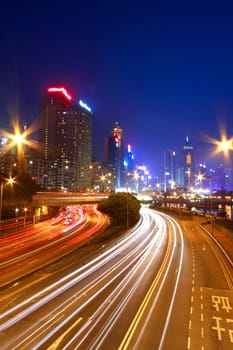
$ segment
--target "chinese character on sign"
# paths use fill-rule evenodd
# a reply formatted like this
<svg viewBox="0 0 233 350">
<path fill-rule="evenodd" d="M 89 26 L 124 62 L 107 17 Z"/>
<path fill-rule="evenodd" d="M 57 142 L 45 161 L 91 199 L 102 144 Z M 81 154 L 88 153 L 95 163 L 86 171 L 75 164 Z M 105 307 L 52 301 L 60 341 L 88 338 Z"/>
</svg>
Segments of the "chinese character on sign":
<svg viewBox="0 0 233 350">
<path fill-rule="evenodd" d="M 226 330 L 226 329 L 220 326 L 220 321 L 222 321 L 222 318 L 221 317 L 217 317 L 213 316 L 212 319 L 214 319 L 216 322 L 216 326 L 212 326 L 212 329 L 215 330 L 216 330 L 218 339 L 220 342 L 222 339 L 222 332 L 225 332 Z"/>
<path fill-rule="evenodd" d="M 222 334 L 227 331 L 229 334 L 230 342 L 233 343 L 233 329 L 227 329 L 222 326 L 221 327 L 221 322 L 223 322 L 223 319 L 220 317 L 213 316 L 212 319 L 216 321 L 216 325 L 211 327 L 213 328 L 212 329 L 217 332 L 217 336 L 219 341 L 222 341 Z M 226 323 L 228 324 L 233 323 L 233 319 L 226 319 Z"/>
<path fill-rule="evenodd" d="M 229 329 L 229 335 L 231 343 L 233 343 L 233 329 Z M 227 321 L 226 319 L 227 323 L 233 323 L 233 319 L 227 319 Z"/>
<path fill-rule="evenodd" d="M 220 309 L 224 309 L 228 314 L 232 309 L 232 308 L 230 304 L 229 298 L 228 297 L 218 296 L 212 296 L 212 300 L 213 306 L 216 310 L 216 311 L 220 311 Z"/>
</svg>

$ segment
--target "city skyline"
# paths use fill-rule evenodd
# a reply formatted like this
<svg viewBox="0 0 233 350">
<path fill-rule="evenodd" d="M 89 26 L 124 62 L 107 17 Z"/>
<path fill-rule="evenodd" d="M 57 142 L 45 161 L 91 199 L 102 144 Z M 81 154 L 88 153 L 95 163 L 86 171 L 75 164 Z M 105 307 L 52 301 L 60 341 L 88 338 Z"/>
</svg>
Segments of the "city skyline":
<svg viewBox="0 0 233 350">
<path fill-rule="evenodd" d="M 215 146 L 210 143 L 208 138 L 220 139 L 221 129 L 225 127 L 228 138 L 233 135 L 232 70 L 231 60 L 233 53 L 232 45 L 233 29 L 230 14 L 233 6 L 228 2 L 214 3 L 210 5 L 204 2 L 193 5 L 182 2 L 174 4 L 169 1 L 165 4 L 159 1 L 154 4 L 147 2 L 141 6 L 126 0 L 125 4 L 103 2 L 101 7 L 97 7 L 95 1 L 86 3 L 57 1 L 56 5 L 45 3 L 30 5 L 23 9 L 15 2 L 10 6 L 4 4 L 1 13 L 1 30 L 3 37 L 1 46 L 0 123 L 2 129 L 9 125 L 9 120 L 15 113 L 19 114 L 22 124 L 30 124 L 39 116 L 38 96 L 42 96 L 46 88 L 54 84 L 65 85 L 73 94 L 75 99 L 83 99 L 93 110 L 93 129 L 96 131 L 93 136 L 94 151 L 93 158 L 104 161 L 104 142 L 115 122 L 119 122 L 124 131 L 124 139 L 133 146 L 136 162 L 146 164 L 154 174 L 163 167 L 163 154 L 166 149 L 181 151 L 187 135 L 195 148 L 195 161 L 214 163 L 223 160 L 223 156 L 209 155 Z"/>
</svg>

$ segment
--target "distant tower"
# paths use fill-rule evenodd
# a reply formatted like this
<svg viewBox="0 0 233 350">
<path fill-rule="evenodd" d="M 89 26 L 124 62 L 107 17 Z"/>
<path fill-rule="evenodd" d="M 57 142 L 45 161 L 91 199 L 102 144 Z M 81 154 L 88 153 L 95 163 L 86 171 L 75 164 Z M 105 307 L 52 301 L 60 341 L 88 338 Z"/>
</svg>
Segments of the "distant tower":
<svg viewBox="0 0 233 350">
<path fill-rule="evenodd" d="M 134 156 L 132 152 L 132 148 L 130 144 L 127 145 L 127 150 L 125 154 L 124 161 L 124 166 L 125 170 L 132 173 L 135 169 Z"/>
<path fill-rule="evenodd" d="M 123 137 L 123 131 L 120 127 L 118 123 L 116 122 L 114 127 L 111 132 L 111 136 L 107 138 L 106 143 L 106 162 L 108 165 L 112 165 L 114 167 L 115 177 L 115 188 L 116 190 L 121 188 L 123 184 L 123 170 L 124 172 L 123 164 L 124 160 Z"/>
<path fill-rule="evenodd" d="M 69 151 L 68 158 L 71 162 L 71 169 L 74 175 L 74 184 L 75 190 L 84 191 L 88 188 L 90 188 L 91 180 L 91 174 L 90 170 L 92 159 L 92 113 L 89 107 L 79 100 L 79 105 L 74 105 L 69 107 L 69 115 L 70 119 L 69 124 L 69 131 L 66 142 L 68 151 Z"/>
<path fill-rule="evenodd" d="M 194 149 L 192 145 L 190 144 L 188 136 L 186 136 L 186 141 L 184 147 L 183 145 L 184 157 L 184 186 L 189 192 L 191 189 L 191 187 L 193 175 L 193 155 Z"/>
<path fill-rule="evenodd" d="M 176 158 L 176 154 L 174 150 L 165 150 L 164 153 L 164 190 L 165 192 L 168 188 L 173 189 L 176 181 L 176 161 L 175 163 Z"/>
</svg>

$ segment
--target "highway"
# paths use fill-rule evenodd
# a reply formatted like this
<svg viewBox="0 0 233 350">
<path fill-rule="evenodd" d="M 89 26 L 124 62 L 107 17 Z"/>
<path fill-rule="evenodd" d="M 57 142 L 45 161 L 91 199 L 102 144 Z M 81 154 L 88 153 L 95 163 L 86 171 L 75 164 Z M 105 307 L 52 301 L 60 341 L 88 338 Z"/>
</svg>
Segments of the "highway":
<svg viewBox="0 0 233 350">
<path fill-rule="evenodd" d="M 232 318 L 233 292 L 232 267 L 219 248 L 200 227 L 193 222 L 182 223 L 182 227 L 171 217 L 142 207 L 141 220 L 138 225 L 116 240 L 110 245 L 106 245 L 89 257 L 55 273 L 38 273 L 0 290 L 1 307 L 0 314 L 1 349 L 122 349 L 204 349 L 230 349 L 233 344 L 233 322 Z"/>
<path fill-rule="evenodd" d="M 55 218 L 41 223 L 22 231 L 9 234 L 0 238 L 0 286 L 8 284 L 13 281 L 34 271 L 41 267 L 50 263 L 78 248 L 83 242 L 88 240 L 94 235 L 105 228 L 108 223 L 108 219 L 97 210 L 95 205 L 89 205 L 84 207 L 78 206 L 68 206 Z"/>
</svg>

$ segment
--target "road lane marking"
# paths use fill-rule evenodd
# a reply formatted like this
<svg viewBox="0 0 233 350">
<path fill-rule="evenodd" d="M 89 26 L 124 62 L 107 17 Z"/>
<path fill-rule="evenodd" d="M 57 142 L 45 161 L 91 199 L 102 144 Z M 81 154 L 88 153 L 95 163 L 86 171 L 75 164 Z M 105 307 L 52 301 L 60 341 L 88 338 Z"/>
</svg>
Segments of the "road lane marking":
<svg viewBox="0 0 233 350">
<path fill-rule="evenodd" d="M 81 322 L 83 318 L 81 317 L 77 319 L 76 322 L 73 323 L 71 327 L 69 327 L 59 338 L 58 337 L 56 341 L 47 348 L 47 350 L 53 350 L 57 349 L 57 348 L 62 341 L 69 332 L 74 328 L 75 328 L 76 325 Z"/>
<path fill-rule="evenodd" d="M 159 271 L 154 280 L 148 291 L 139 308 L 131 324 L 128 329 L 119 347 L 118 346 L 118 350 L 127 349 L 128 346 L 137 328 L 145 310 L 149 303 L 156 288 L 159 283 L 159 282 L 162 277 L 166 267 L 169 261 L 169 256 L 171 248 L 171 233 L 169 229 L 169 238 L 168 246 L 165 257 Z M 164 282 L 162 279 L 161 283 L 159 290 L 160 289 L 161 289 Z M 156 298 L 157 300 L 159 293 L 160 295 L 160 290 L 159 291 Z"/>
<path fill-rule="evenodd" d="M 202 326 L 201 331 L 201 338 L 204 338 L 204 328 Z"/>
<path fill-rule="evenodd" d="M 1 302 L 6 299 L 12 298 L 14 295 L 27 289 L 44 280 L 52 274 L 47 273 L 45 274 L 44 274 L 40 277 L 39 277 L 35 280 L 22 286 L 16 290 L 14 290 L 6 295 L 5 296 L 1 296 Z M 16 285 L 12 286 L 15 287 L 15 286 Z"/>
<path fill-rule="evenodd" d="M 191 340 L 189 336 L 188 338 L 187 349 L 189 350 L 190 348 L 190 344 Z"/>
</svg>

